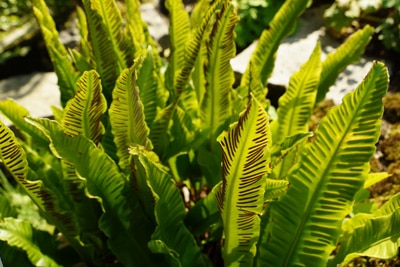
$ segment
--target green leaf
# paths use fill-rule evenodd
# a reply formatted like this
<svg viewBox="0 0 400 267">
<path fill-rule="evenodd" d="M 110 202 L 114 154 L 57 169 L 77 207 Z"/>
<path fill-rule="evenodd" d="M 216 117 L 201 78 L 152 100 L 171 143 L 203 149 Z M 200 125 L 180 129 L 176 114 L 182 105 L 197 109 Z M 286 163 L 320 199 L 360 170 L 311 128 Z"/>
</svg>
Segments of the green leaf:
<svg viewBox="0 0 400 267">
<path fill-rule="evenodd" d="M 118 167 L 112 159 L 100 149 L 91 141 L 81 135 L 75 137 L 71 137 L 64 134 L 62 129 L 59 124 L 54 121 L 43 119 L 30 119 L 29 121 L 43 131 L 44 134 L 51 140 L 53 151 L 56 155 L 71 163 L 75 166 L 77 173 L 85 180 L 88 192 L 92 197 L 96 197 L 101 203 L 104 212 L 99 221 L 99 227 L 109 238 L 108 243 L 109 247 L 121 263 L 127 266 L 132 266 L 139 262 L 147 266 L 152 266 L 160 264 L 158 257 L 152 257 L 146 245 L 154 228 L 144 215 L 141 207 L 127 182 L 125 175 L 119 171 Z"/>
<path fill-rule="evenodd" d="M 154 212 L 157 223 L 157 227 L 151 238 L 150 247 L 154 249 L 159 248 L 152 251 L 157 253 L 166 252 L 172 255 L 179 260 L 182 266 L 207 266 L 207 259 L 202 254 L 193 237 L 183 223 L 183 219 L 186 214 L 185 207 L 182 201 L 179 191 L 170 176 L 161 165 L 154 161 L 153 156 L 148 153 L 141 148 L 131 148 L 131 152 L 137 160 L 134 161 L 141 164 L 146 171 L 148 184 L 154 196 L 155 202 L 155 207 Z M 163 242 L 162 250 L 157 246 L 154 245 L 158 242 Z"/>
<path fill-rule="evenodd" d="M 270 201 L 280 197 L 284 195 L 287 191 L 289 187 L 289 182 L 286 180 L 268 179 L 267 177 L 266 181 L 264 197 L 265 202 L 266 201 Z"/>
<path fill-rule="evenodd" d="M 364 184 L 363 188 L 366 189 L 375 184 L 382 181 L 383 180 L 391 176 L 392 175 L 386 172 L 380 172 L 378 173 L 372 173 L 368 174 L 368 176 Z"/>
<path fill-rule="evenodd" d="M 258 71 L 257 76 L 265 86 L 273 70 L 276 52 L 283 39 L 292 32 L 300 16 L 304 11 L 308 3 L 308 0 L 290 0 L 284 2 L 284 3 L 274 17 L 270 24 L 268 29 L 264 30 L 259 40 L 255 50 L 250 59 L 250 62 L 241 80 L 241 86 L 248 87 L 250 68 L 251 65 L 256 67 Z"/>
<path fill-rule="evenodd" d="M 224 0 L 217 0 L 210 8 L 205 15 L 201 23 L 193 35 L 189 40 L 185 50 L 183 65 L 180 69 L 177 75 L 175 87 L 175 94 L 169 104 L 159 112 L 151 129 L 151 138 L 155 150 L 162 160 L 164 159 L 169 140 L 168 133 L 168 128 L 170 125 L 171 120 L 183 92 L 186 87 L 201 47 L 201 43 L 208 24 L 220 4 Z"/>
<path fill-rule="evenodd" d="M 270 108 L 269 102 L 267 98 L 268 88 L 264 86 L 264 82 L 261 81 L 258 76 L 259 74 L 259 70 L 250 60 L 249 65 L 249 72 L 246 77 L 249 81 L 242 83 L 245 84 L 236 88 L 236 90 L 241 97 L 236 99 L 240 104 L 235 106 L 242 108 L 243 104 L 247 105 L 251 94 L 263 105 L 265 109 Z M 234 112 L 239 112 L 236 108 Z"/>
<path fill-rule="evenodd" d="M 147 48 L 146 46 L 150 44 L 152 47 L 154 52 L 156 51 L 154 42 L 149 33 L 148 27 L 146 23 L 142 20 L 140 8 L 141 2 L 138 0 L 125 0 L 125 5 L 126 9 L 125 18 L 127 29 L 129 33 L 128 36 L 133 44 L 134 48 L 134 57 L 135 59 L 139 57 L 142 50 Z M 128 63 L 128 68 L 130 65 Z"/>
<path fill-rule="evenodd" d="M 205 43 L 205 38 L 203 38 L 202 42 L 200 47 L 199 54 L 196 59 L 196 60 L 192 74 L 191 80 L 197 96 L 197 102 L 202 104 L 205 91 L 206 80 L 205 77 L 204 65 L 207 59 L 207 51 Z M 210 7 L 211 3 L 207 0 L 200 0 L 202 1 L 197 1 L 195 6 L 191 13 L 191 18 L 190 16 L 191 22 L 192 30 L 196 28 L 200 24 L 203 17 L 207 11 Z M 209 28 L 213 25 L 208 25 Z"/>
<path fill-rule="evenodd" d="M 29 259 L 24 251 L 16 247 L 9 246 L 5 241 L 0 241 L 0 249 L 1 253 L 0 262 L 0 267 L 7 266 L 14 266 L 12 265 L 21 266 L 33 266 Z"/>
<path fill-rule="evenodd" d="M 113 100 L 109 112 L 113 136 L 114 134 L 114 141 L 117 147 L 117 154 L 119 158 L 119 164 L 122 170 L 126 171 L 130 171 L 130 164 L 128 148 L 130 146 L 140 145 L 150 149 L 153 147 L 148 137 L 149 133 L 149 129 L 146 124 L 144 114 L 144 107 L 139 95 L 139 89 L 136 82 L 138 63 L 136 63 L 129 69 L 124 69 L 116 83 L 116 87 L 113 91 Z"/>
<path fill-rule="evenodd" d="M 150 128 L 157 115 L 157 108 L 161 106 L 160 104 L 164 88 L 162 88 L 163 84 L 162 79 L 160 72 L 160 68 L 157 61 L 157 55 L 154 50 L 150 47 L 148 47 L 144 56 L 143 61 L 137 75 L 137 84 L 139 88 L 139 95 L 144 107 L 144 115 L 146 123 Z"/>
<path fill-rule="evenodd" d="M 207 231 L 208 232 L 212 231 L 212 228 L 222 227 L 221 216 L 220 218 L 218 205 L 216 201 L 216 196 L 219 194 L 222 182 L 220 182 L 213 187 L 213 189 L 206 196 L 197 202 L 195 204 L 189 211 L 185 218 L 185 223 L 192 233 L 197 234 L 203 234 Z"/>
<path fill-rule="evenodd" d="M 80 38 L 80 45 L 81 57 L 87 61 L 93 58 L 92 52 L 91 50 L 91 46 L 89 42 L 89 35 L 87 21 L 84 10 L 80 6 L 76 6 L 76 13 L 78 21 L 78 26 Z M 84 71 L 79 68 L 79 63 L 77 67 L 77 68 L 82 71 Z"/>
<path fill-rule="evenodd" d="M 44 254 L 36 242 L 39 240 L 35 240 L 35 231 L 28 222 L 20 220 L 13 218 L 5 218 L 4 221 L 0 222 L 0 240 L 6 241 L 9 245 L 18 247 L 26 251 L 29 259 L 33 265 L 38 266 L 46 266 L 50 267 L 57 266 L 61 266 L 55 261 L 50 257 Z M 47 242 L 48 242 L 52 239 L 49 235 Z"/>
<path fill-rule="evenodd" d="M 318 42 L 308 61 L 302 65 L 298 72 L 294 73 L 290 79 L 288 88 L 284 94 L 279 100 L 279 106 L 277 110 L 278 115 L 278 119 L 273 122 L 278 124 L 277 136 L 273 136 L 274 143 L 279 143 L 289 136 L 293 136 L 297 134 L 308 132 L 308 122 L 311 116 L 317 91 L 317 88 L 321 71 L 321 65 L 320 61 L 321 51 L 320 43 Z"/>
<path fill-rule="evenodd" d="M 165 1 L 169 14 L 170 20 L 169 33 L 171 52 L 169 63 L 166 72 L 165 76 L 166 80 L 166 88 L 171 92 L 173 96 L 176 94 L 175 89 L 176 80 L 176 76 L 178 72 L 182 67 L 184 63 L 185 48 L 189 39 L 190 27 L 189 16 L 187 12 L 184 8 L 183 2 L 180 0 L 168 0 Z"/>
<path fill-rule="evenodd" d="M 0 101 L 0 110 L 27 138 L 31 138 L 33 140 L 33 144 L 37 146 L 48 146 L 49 142 L 48 141 L 37 128 L 31 125 L 25 121 L 25 117 L 29 117 L 30 115 L 29 111 L 25 108 L 18 104 L 15 100 L 11 99 L 6 99 L 8 100 Z"/>
<path fill-rule="evenodd" d="M 262 266 L 270 265 L 277 266 L 321 266 L 325 265 L 331 252 L 336 246 L 339 237 L 341 224 L 346 215 L 351 211 L 352 205 L 356 192 L 362 187 L 369 168 L 368 163 L 375 149 L 375 144 L 379 137 L 380 121 L 383 111 L 382 98 L 386 93 L 388 82 L 387 70 L 382 63 L 374 63 L 373 67 L 361 85 L 357 87 L 356 91 L 345 96 L 341 105 L 332 109 L 322 121 L 316 133 L 316 140 L 303 150 L 297 169 L 289 175 L 290 189 L 279 201 L 270 204 L 271 210 L 261 219 L 268 220 L 268 227 L 262 230 L 259 247 L 258 264 Z"/>
<path fill-rule="evenodd" d="M 211 30 L 210 39 L 206 44 L 208 52 L 208 59 L 205 65 L 205 70 L 206 83 L 205 92 L 201 106 L 202 118 L 206 128 L 211 128 L 210 137 L 213 138 L 219 127 L 230 117 L 232 112 L 231 103 L 231 93 L 234 80 L 234 75 L 230 63 L 231 58 L 235 57 L 234 27 L 239 18 L 233 11 L 233 5 L 226 3 L 216 13 L 216 20 Z"/>
<path fill-rule="evenodd" d="M 170 130 L 171 139 L 165 157 L 169 158 L 173 156 L 182 151 L 187 151 L 193 148 L 195 142 L 197 142 L 196 128 L 195 123 L 196 118 L 190 116 L 187 111 L 183 110 L 179 105 L 175 110 L 173 117 L 173 123 Z M 195 97 L 194 94 L 191 96 Z"/>
<path fill-rule="evenodd" d="M 66 49 L 59 39 L 55 24 L 51 16 L 44 0 L 32 0 L 32 2 L 34 13 L 42 32 L 49 55 L 58 78 L 58 84 L 60 88 L 62 105 L 64 105 L 74 94 L 77 89 L 76 83 L 79 74 L 75 71 Z"/>
<path fill-rule="evenodd" d="M 270 149 L 272 140 L 270 135 L 268 121 L 268 115 L 262 106 L 254 97 L 245 111 L 240 114 L 239 121 L 231 125 L 228 132 L 222 133 L 217 140 L 220 144 L 223 152 L 222 171 L 223 181 L 220 193 L 217 198 L 221 213 L 225 238 L 223 254 L 224 261 L 226 266 L 240 265 L 247 266 L 252 266 L 253 259 L 256 253 L 256 245 L 260 229 L 260 220 L 259 215 L 262 210 L 264 201 L 265 181 L 267 175 L 271 173 Z"/>
<path fill-rule="evenodd" d="M 90 0 L 90 8 L 100 16 L 102 22 L 101 26 L 106 33 L 107 34 L 103 38 L 107 37 L 110 40 L 111 48 L 114 54 L 115 59 L 119 68 L 118 73 L 127 67 L 130 66 L 133 61 L 133 55 L 126 34 L 123 21 L 118 7 L 116 1 L 110 0 Z M 86 5 L 87 1 L 84 1 L 85 7 L 86 9 Z M 90 30 L 94 30 L 91 27 Z M 88 12 L 87 8 L 86 12 Z"/>
<path fill-rule="evenodd" d="M 78 85 L 79 89 L 76 93 L 73 98 L 68 101 L 66 105 L 61 123 L 65 134 L 72 136 L 82 135 L 91 140 L 96 144 L 100 143 L 101 138 L 105 131 L 101 121 L 102 115 L 107 111 L 107 103 L 102 93 L 102 89 L 99 76 L 95 70 L 85 71 L 79 80 Z"/>
<path fill-rule="evenodd" d="M 316 46 L 309 59 L 304 65 L 302 65 L 299 71 L 293 74 L 289 82 L 289 85 L 284 95 L 279 100 L 279 107 L 277 111 L 279 118 L 270 124 L 278 123 L 276 136 L 273 136 L 274 143 L 281 143 L 287 137 L 308 132 L 308 122 L 312 114 L 321 70 L 320 56 L 321 54 L 320 42 Z M 298 153 L 294 153 L 282 159 L 281 163 L 273 171 L 273 176 L 280 179 L 284 178 L 288 173 L 291 168 L 296 162 Z"/>
<path fill-rule="evenodd" d="M 119 74 L 122 69 L 120 65 L 122 63 L 116 54 L 119 49 L 115 45 L 115 40 L 112 41 L 109 30 L 110 24 L 105 24 L 102 11 L 103 5 L 105 3 L 99 3 L 99 0 L 83 0 L 84 8 L 87 20 L 89 36 L 93 57 L 92 61 L 95 63 L 95 68 L 101 77 L 103 92 L 107 100 L 108 104 L 111 102 L 111 93 Z M 118 17 L 112 16 L 113 21 L 108 23 L 118 24 Z M 111 2 L 111 0 L 107 0 L 107 2 Z"/>
<path fill-rule="evenodd" d="M 74 216 L 67 212 L 60 211 L 58 203 L 59 199 L 54 195 L 52 191 L 45 187 L 43 181 L 39 180 L 35 173 L 29 168 L 25 152 L 18 143 L 13 133 L 0 121 L 0 160 L 19 185 L 24 189 L 27 194 L 33 201 L 50 222 L 56 226 L 63 233 L 74 248 L 82 248 L 75 238 L 78 234 L 78 230 Z"/>
<path fill-rule="evenodd" d="M 358 214 L 354 217 L 346 221 L 343 227 L 343 233 L 341 239 L 341 245 L 335 257 L 330 261 L 328 266 L 336 266 L 340 263 L 344 264 L 353 258 L 359 256 L 363 256 L 374 257 L 384 259 L 394 258 L 398 253 L 398 249 L 400 245 L 400 193 L 394 196 L 379 209 L 372 214 Z"/>
<path fill-rule="evenodd" d="M 352 63 L 357 62 L 362 54 L 363 54 L 366 47 L 372 37 L 375 29 L 368 25 L 361 30 L 359 30 L 353 34 L 334 52 L 329 54 L 326 59 L 322 63 L 322 68 L 319 86 L 318 87 L 318 91 L 316 99 L 316 104 L 324 99 L 326 94 L 329 90 L 329 87 L 334 84 L 339 74 L 344 70 L 346 66 Z"/>
</svg>

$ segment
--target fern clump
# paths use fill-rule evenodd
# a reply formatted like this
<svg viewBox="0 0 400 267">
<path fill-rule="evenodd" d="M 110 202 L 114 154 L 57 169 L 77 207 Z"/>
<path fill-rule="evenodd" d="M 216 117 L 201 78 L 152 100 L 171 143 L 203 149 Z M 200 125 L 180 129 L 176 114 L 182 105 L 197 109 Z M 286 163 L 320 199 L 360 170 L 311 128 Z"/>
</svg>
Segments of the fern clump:
<svg viewBox="0 0 400 267">
<path fill-rule="evenodd" d="M 285 2 L 261 37 L 238 87 L 234 87 L 234 74 L 229 61 L 235 56 L 235 27 L 238 17 L 230 0 L 200 1 L 189 15 L 180 1 L 169 0 L 171 55 L 165 67 L 157 51 L 157 47 L 139 13 L 139 0 L 125 0 L 127 14 L 123 15 L 113 0 L 86 0 L 77 9 L 82 43 L 78 50 L 68 50 L 59 42 L 56 28 L 43 0 L 32 0 L 33 8 L 56 72 L 61 93 L 62 108 L 53 108 L 54 119 L 32 118 L 27 110 L 11 100 L 0 101 L 0 111 L 20 129 L 23 138 L 18 138 L 0 121 L 0 159 L 17 184 L 0 192 L 0 245 L 6 247 L 5 264 L 23 249 L 26 253 L 21 259 L 34 265 L 57 266 L 208 266 L 224 264 L 228 266 L 335 266 L 358 255 L 393 257 L 399 241 L 399 194 L 380 208 L 360 209 L 366 188 L 387 177 L 387 173 L 369 174 L 369 161 L 375 151 L 388 81 L 387 68 L 381 63 L 375 62 L 363 82 L 343 99 L 343 103 L 327 112 L 312 135 L 308 126 L 314 107 L 322 100 L 342 69 L 360 57 L 374 30 L 368 26 L 354 34 L 336 51 L 321 62 L 321 48 L 318 42 L 306 63 L 292 76 L 287 90 L 280 100 L 276 119 L 272 120 L 266 87 L 280 42 L 294 29 L 296 21 L 306 8 L 309 0 L 291 0 Z M 20 213 L 5 196 L 14 189 L 29 197 L 48 227 L 44 230 L 25 218 L 18 217 Z M 340 243 L 335 255 L 330 256 Z"/>
</svg>

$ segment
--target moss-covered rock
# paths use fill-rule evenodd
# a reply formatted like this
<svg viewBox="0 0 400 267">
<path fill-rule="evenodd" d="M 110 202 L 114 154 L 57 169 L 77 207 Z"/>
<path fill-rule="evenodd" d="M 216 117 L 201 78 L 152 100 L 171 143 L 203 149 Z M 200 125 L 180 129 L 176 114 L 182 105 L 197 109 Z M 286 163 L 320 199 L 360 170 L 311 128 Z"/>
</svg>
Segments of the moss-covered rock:
<svg viewBox="0 0 400 267">
<path fill-rule="evenodd" d="M 383 99 L 384 105 L 384 113 L 383 118 L 388 121 L 392 123 L 400 122 L 400 93 L 392 93 L 394 94 L 389 94 Z"/>
</svg>

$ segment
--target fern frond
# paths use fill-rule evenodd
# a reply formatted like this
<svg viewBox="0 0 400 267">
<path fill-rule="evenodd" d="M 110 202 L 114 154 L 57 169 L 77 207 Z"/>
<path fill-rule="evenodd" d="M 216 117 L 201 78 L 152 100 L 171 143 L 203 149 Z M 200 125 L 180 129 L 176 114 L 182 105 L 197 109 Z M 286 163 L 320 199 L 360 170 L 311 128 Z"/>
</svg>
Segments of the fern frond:
<svg viewBox="0 0 400 267">
<path fill-rule="evenodd" d="M 119 169 L 115 162 L 103 151 L 99 148 L 95 146 L 93 142 L 81 135 L 75 137 L 71 137 L 64 134 L 62 128 L 57 122 L 44 119 L 30 119 L 29 121 L 41 130 L 51 141 L 53 153 L 57 156 L 74 165 L 79 176 L 85 179 L 87 191 L 91 197 L 98 199 L 101 204 L 103 214 L 100 218 L 99 223 L 99 227 L 105 234 L 109 238 L 108 245 L 111 250 L 117 257 L 119 262 L 126 266 L 132 266 L 139 262 L 144 265 L 149 266 L 161 266 L 166 263 L 159 262 L 156 257 L 151 257 L 151 253 L 147 247 L 147 243 L 151 234 L 154 230 L 154 226 L 149 222 L 131 189 L 124 174 Z"/>
<path fill-rule="evenodd" d="M 58 84 L 60 88 L 61 98 L 61 104 L 64 105 L 74 94 L 77 89 L 76 82 L 80 74 L 75 71 L 66 49 L 59 39 L 55 24 L 51 16 L 44 0 L 32 0 L 33 10 L 43 35 L 47 49 L 49 53 L 53 66 L 58 78 Z"/>
<path fill-rule="evenodd" d="M 331 252 L 336 246 L 340 232 L 340 227 L 345 216 L 350 212 L 356 192 L 362 187 L 369 168 L 368 163 L 375 149 L 375 144 L 379 136 L 380 120 L 383 110 L 382 98 L 386 93 L 388 82 L 387 70 L 382 63 L 374 63 L 373 67 L 361 85 L 353 92 L 345 96 L 341 105 L 332 109 L 322 121 L 316 133 L 316 140 L 303 150 L 298 168 L 293 172 L 289 174 L 290 189 L 279 201 L 270 204 L 270 217 L 263 217 L 263 220 L 268 220 L 268 227 L 263 231 L 259 246 L 258 264 L 263 266 L 267 265 L 280 266 L 300 265 L 307 266 L 321 266 L 325 265 Z"/>
<path fill-rule="evenodd" d="M 80 6 L 77 6 L 76 9 L 77 18 L 79 23 L 78 24 L 79 33 L 80 37 L 80 49 L 82 57 L 88 60 L 92 59 L 93 57 L 91 49 L 91 46 L 89 42 L 89 35 L 87 21 L 84 11 Z"/>
<path fill-rule="evenodd" d="M 117 147 L 117 154 L 119 158 L 119 164 L 122 170 L 126 171 L 130 169 L 130 164 L 128 147 L 138 145 L 145 147 L 148 149 L 152 149 L 152 145 L 148 137 L 149 133 L 149 129 L 146 124 L 144 114 L 144 107 L 139 95 L 139 90 L 137 86 L 136 74 L 139 63 L 135 63 L 132 67 L 123 71 L 117 81 L 115 89 L 113 91 L 113 100 L 109 112 L 113 136 L 114 134 L 114 141 Z"/>
<path fill-rule="evenodd" d="M 253 98 L 245 111 L 241 113 L 238 122 L 230 126 L 229 131 L 220 135 L 217 140 L 220 144 L 223 152 L 222 171 L 222 187 L 217 199 L 221 212 L 225 237 L 223 255 L 226 266 L 243 264 L 243 266 L 252 266 L 253 259 L 256 253 L 256 245 L 260 229 L 260 219 L 258 217 L 262 210 L 264 201 L 265 181 L 267 175 L 271 173 L 270 160 L 270 149 L 272 140 L 270 135 L 268 121 L 268 116 L 263 107 Z"/>
<path fill-rule="evenodd" d="M 102 89 L 99 76 L 95 70 L 91 70 L 83 73 L 78 83 L 79 89 L 72 99 L 68 101 L 64 111 L 64 115 L 62 119 L 61 124 L 66 134 L 72 136 L 76 136 L 81 134 L 91 140 L 96 144 L 100 143 L 101 138 L 105 131 L 101 121 L 102 115 L 107 111 L 107 103 L 102 93 Z"/>
<path fill-rule="evenodd" d="M 75 217 L 71 213 L 67 212 L 61 211 L 59 207 L 59 199 L 54 195 L 52 191 L 46 188 L 42 180 L 39 180 L 35 173 L 29 168 L 25 152 L 17 142 L 13 133 L 0 121 L 0 159 L 6 168 L 16 181 L 33 201 L 50 222 L 56 226 L 65 236 L 72 246 L 78 250 L 84 250 L 80 243 L 75 239 L 79 232 Z"/>
<path fill-rule="evenodd" d="M 132 64 L 133 60 L 133 52 L 130 47 L 123 23 L 119 8 L 117 6 L 115 1 L 111 0 L 90 0 L 91 5 L 91 9 L 97 13 L 101 17 L 105 31 L 107 32 L 107 36 L 111 42 L 112 46 L 111 47 L 115 54 L 115 59 L 118 63 L 119 68 L 119 72 Z"/>
<path fill-rule="evenodd" d="M 120 49 L 115 47 L 115 43 L 111 39 L 110 33 L 108 27 L 111 25 L 105 25 L 102 15 L 104 15 L 98 10 L 101 9 L 97 0 L 83 0 L 84 8 L 86 15 L 89 35 L 93 57 L 92 61 L 94 62 L 96 71 L 99 73 L 102 82 L 103 92 L 107 100 L 108 104 L 111 102 L 111 94 L 118 76 L 121 70 L 120 64 L 122 64 L 115 53 Z"/>
<path fill-rule="evenodd" d="M 166 80 L 166 87 L 171 93 L 174 97 L 175 93 L 176 75 L 183 65 L 185 52 L 185 48 L 189 39 L 190 27 L 189 15 L 185 9 L 181 0 L 166 0 L 166 6 L 169 11 L 170 17 L 169 35 L 170 39 L 171 53 L 169 63 L 166 72 L 165 76 Z"/>
<path fill-rule="evenodd" d="M 309 1 L 307 0 L 290 0 L 284 2 L 284 3 L 274 17 L 269 26 L 269 29 L 264 30 L 259 40 L 255 50 L 250 59 L 251 65 L 256 66 L 259 71 L 257 76 L 265 86 L 273 70 L 276 52 L 283 39 L 292 32 L 300 16 L 304 11 Z M 242 77 L 241 86 L 248 87 L 249 78 L 247 77 L 250 72 L 250 63 Z"/>
<path fill-rule="evenodd" d="M 316 99 L 316 104 L 323 100 L 326 94 L 329 90 L 329 87 L 334 84 L 339 74 L 344 70 L 346 66 L 359 60 L 360 56 L 363 54 L 366 47 L 372 37 L 374 30 L 371 26 L 367 25 L 361 30 L 359 30 L 353 34 L 334 52 L 329 54 L 322 64 L 322 68 L 319 86 L 318 87 L 318 91 Z"/>
<path fill-rule="evenodd" d="M 25 250 L 31 263 L 35 266 L 62 267 L 56 261 L 42 252 L 37 241 L 34 234 L 35 229 L 33 229 L 30 223 L 26 221 L 20 220 L 13 218 L 5 218 L 4 221 L 0 222 L 0 240 L 6 241 L 9 245 L 17 247 Z M 51 236 L 49 234 L 47 241 L 48 243 L 51 239 Z"/>
<path fill-rule="evenodd" d="M 160 253 L 169 255 L 183 266 L 206 266 L 211 263 L 202 254 L 193 237 L 184 224 L 183 219 L 186 214 L 185 207 L 181 199 L 180 193 L 169 174 L 165 170 L 162 165 L 157 162 L 158 159 L 148 152 L 139 147 L 131 150 L 135 158 L 135 162 L 143 167 L 146 173 L 146 178 L 154 199 L 154 213 L 157 225 L 156 229 L 151 238 L 149 245 L 150 249 L 155 253 Z"/>
<path fill-rule="evenodd" d="M 202 118 L 206 127 L 211 129 L 210 136 L 213 137 L 215 132 L 230 117 L 232 112 L 231 103 L 231 93 L 234 80 L 234 75 L 230 63 L 231 58 L 233 58 L 235 54 L 234 31 L 234 27 L 239 17 L 234 13 L 232 4 L 224 4 L 221 9 L 216 14 L 216 20 L 210 34 L 210 40 L 206 44 L 208 52 L 208 59 L 205 65 L 206 88 L 201 107 L 202 114 Z"/>
<path fill-rule="evenodd" d="M 168 105 L 161 110 L 153 124 L 151 130 L 151 137 L 155 150 L 162 160 L 166 153 L 165 149 L 168 147 L 169 139 L 167 135 L 170 122 L 176 107 L 189 79 L 201 46 L 203 35 L 209 22 L 220 4 L 224 0 L 217 0 L 210 8 L 205 15 L 201 25 L 196 30 L 194 35 L 190 39 L 185 51 L 184 59 L 183 65 L 178 74 L 176 80 L 175 89 L 175 93 Z"/>
<path fill-rule="evenodd" d="M 139 88 L 139 95 L 142 102 L 144 106 L 144 115 L 146 124 L 150 127 L 154 121 L 157 115 L 157 109 L 161 106 L 160 102 L 160 98 L 162 98 L 163 90 L 163 81 L 158 64 L 157 59 L 157 53 L 155 54 L 153 48 L 148 46 L 147 52 L 143 59 L 140 69 L 138 71 L 137 80 L 137 84 Z"/>
<path fill-rule="evenodd" d="M 48 146 L 48 140 L 43 136 L 39 130 L 25 121 L 25 117 L 29 117 L 30 115 L 29 111 L 25 108 L 12 99 L 8 99 L 0 102 L 0 109 L 1 113 L 9 119 L 13 124 L 15 126 L 20 129 L 23 136 L 30 139 L 34 140 L 36 146 Z"/>
<path fill-rule="evenodd" d="M 311 116 L 315 101 L 319 79 L 321 72 L 321 64 L 320 60 L 321 50 L 319 42 L 315 48 L 308 61 L 301 67 L 299 71 L 293 74 L 290 80 L 289 85 L 284 95 L 279 100 L 279 107 L 277 111 L 279 118 L 270 124 L 278 123 L 278 129 L 273 139 L 275 143 L 281 143 L 287 137 L 308 132 L 308 122 Z M 275 178 L 282 179 L 287 175 L 290 169 L 295 163 L 295 154 L 283 158 L 281 164 L 274 168 L 273 174 Z"/>
<path fill-rule="evenodd" d="M 270 201 L 278 198 L 284 195 L 287 191 L 289 187 L 289 183 L 287 180 L 283 180 L 271 179 L 267 178 L 266 181 L 264 197 L 265 202 L 266 201 Z"/>
<path fill-rule="evenodd" d="M 398 249 L 400 245 L 400 193 L 394 196 L 379 209 L 371 214 L 357 214 L 345 222 L 342 227 L 343 232 L 340 240 L 341 244 L 334 258 L 330 261 L 328 266 L 336 266 L 341 263 L 345 264 L 353 258 L 359 256 L 376 257 L 382 259 L 387 259 L 395 257 L 398 253 Z"/>
</svg>

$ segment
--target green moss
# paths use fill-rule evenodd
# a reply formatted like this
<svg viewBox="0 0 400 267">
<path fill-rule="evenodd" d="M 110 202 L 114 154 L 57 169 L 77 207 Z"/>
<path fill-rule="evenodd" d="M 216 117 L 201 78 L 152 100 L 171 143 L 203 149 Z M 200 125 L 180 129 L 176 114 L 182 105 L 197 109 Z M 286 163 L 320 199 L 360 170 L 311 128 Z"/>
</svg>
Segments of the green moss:
<svg viewBox="0 0 400 267">
<path fill-rule="evenodd" d="M 387 137 L 380 143 L 381 150 L 384 156 L 384 160 L 388 162 L 393 162 L 400 161 L 400 123 L 392 125 L 391 129 Z"/>
<path fill-rule="evenodd" d="M 329 99 L 322 101 L 316 105 L 315 109 L 314 107 L 313 113 L 310 119 L 309 123 L 309 127 L 310 131 L 314 132 L 319 124 L 320 121 L 335 104 L 334 103 L 332 99 Z"/>
<path fill-rule="evenodd" d="M 389 94 L 385 97 L 383 98 L 384 108 L 384 113 L 383 118 L 389 122 L 393 123 L 400 122 L 400 93 L 395 93 L 393 94 Z"/>
</svg>

